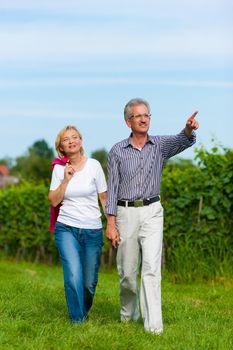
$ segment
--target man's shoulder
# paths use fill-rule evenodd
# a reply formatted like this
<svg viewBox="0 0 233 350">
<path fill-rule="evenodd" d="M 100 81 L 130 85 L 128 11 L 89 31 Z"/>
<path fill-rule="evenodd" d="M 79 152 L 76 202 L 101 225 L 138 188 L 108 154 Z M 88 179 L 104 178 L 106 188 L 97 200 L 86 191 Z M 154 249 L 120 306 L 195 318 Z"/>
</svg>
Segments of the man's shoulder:
<svg viewBox="0 0 233 350">
<path fill-rule="evenodd" d="M 161 136 L 159 135 L 149 135 L 149 142 L 150 140 L 153 144 L 157 144 L 160 143 L 161 139 Z"/>
<path fill-rule="evenodd" d="M 120 141 L 113 145 L 110 151 L 111 152 L 117 151 L 125 147 L 129 144 L 129 139 L 127 138 L 125 139 Z"/>
<path fill-rule="evenodd" d="M 127 138 L 120 141 L 113 145 L 111 149 L 110 148 L 110 153 L 117 153 L 125 148 L 129 145 L 129 138 Z M 162 136 L 158 135 L 149 135 L 149 140 L 151 143 L 156 145 L 160 143 Z"/>
</svg>

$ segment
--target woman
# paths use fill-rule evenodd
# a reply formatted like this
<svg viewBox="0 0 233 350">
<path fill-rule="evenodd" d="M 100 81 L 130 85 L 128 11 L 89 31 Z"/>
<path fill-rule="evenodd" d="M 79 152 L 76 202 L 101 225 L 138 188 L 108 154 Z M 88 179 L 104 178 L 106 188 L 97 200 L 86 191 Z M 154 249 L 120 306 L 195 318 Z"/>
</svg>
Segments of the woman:
<svg viewBox="0 0 233 350">
<path fill-rule="evenodd" d="M 68 157 L 69 161 L 65 166 L 58 164 L 54 166 L 50 188 L 49 197 L 50 203 L 54 207 L 61 203 L 59 213 L 55 227 L 55 240 L 61 260 L 63 269 L 65 292 L 69 315 L 70 320 L 74 322 L 81 322 L 85 320 L 92 305 L 98 278 L 98 273 L 103 241 L 101 215 L 100 209 L 98 203 L 98 196 L 104 212 L 106 203 L 107 191 L 106 180 L 100 164 L 97 160 L 85 157 L 82 145 L 82 137 L 76 126 L 66 126 L 59 133 L 55 141 L 55 145 L 59 158 Z"/>
</svg>

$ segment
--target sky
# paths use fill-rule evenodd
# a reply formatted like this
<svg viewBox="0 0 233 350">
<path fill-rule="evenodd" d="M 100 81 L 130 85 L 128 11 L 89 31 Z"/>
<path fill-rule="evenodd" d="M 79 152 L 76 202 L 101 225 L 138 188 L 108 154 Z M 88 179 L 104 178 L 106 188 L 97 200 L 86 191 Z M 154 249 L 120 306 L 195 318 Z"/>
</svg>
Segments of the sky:
<svg viewBox="0 0 233 350">
<path fill-rule="evenodd" d="M 131 98 L 140 97 L 147 100 L 152 108 L 150 135 L 166 135 L 179 133 L 185 125 L 187 119 L 194 111 L 199 110 L 197 118 L 201 126 L 197 132 L 197 147 L 204 146 L 207 150 L 214 146 L 212 139 L 226 147 L 233 147 L 232 126 L 233 94 L 233 2 L 229 0 L 133 0 L 119 0 L 115 1 L 103 0 L 0 0 L 0 159 L 8 157 L 14 159 L 25 154 L 30 146 L 36 141 L 43 139 L 53 148 L 57 132 L 67 124 L 78 126 L 83 136 L 85 152 L 89 157 L 94 150 L 105 148 L 108 152 L 113 144 L 129 136 L 130 130 L 124 122 L 123 113 L 124 106 Z M 181 153 L 183 158 L 194 159 L 194 147 Z"/>
</svg>

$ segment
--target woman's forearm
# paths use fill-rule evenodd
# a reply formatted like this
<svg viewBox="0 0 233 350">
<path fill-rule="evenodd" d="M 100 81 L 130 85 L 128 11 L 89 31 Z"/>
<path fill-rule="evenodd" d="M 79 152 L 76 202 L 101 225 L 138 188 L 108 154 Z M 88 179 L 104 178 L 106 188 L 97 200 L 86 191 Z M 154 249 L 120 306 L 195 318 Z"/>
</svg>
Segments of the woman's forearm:
<svg viewBox="0 0 233 350">
<path fill-rule="evenodd" d="M 107 192 L 102 192 L 104 193 L 99 193 L 99 197 L 101 205 L 102 208 L 105 215 L 106 217 L 106 211 L 105 213 L 106 206 L 107 196 Z"/>
<path fill-rule="evenodd" d="M 49 192 L 48 198 L 52 206 L 55 207 L 63 200 L 64 194 L 65 192 L 69 181 L 65 180 L 63 180 L 57 189 Z"/>
</svg>

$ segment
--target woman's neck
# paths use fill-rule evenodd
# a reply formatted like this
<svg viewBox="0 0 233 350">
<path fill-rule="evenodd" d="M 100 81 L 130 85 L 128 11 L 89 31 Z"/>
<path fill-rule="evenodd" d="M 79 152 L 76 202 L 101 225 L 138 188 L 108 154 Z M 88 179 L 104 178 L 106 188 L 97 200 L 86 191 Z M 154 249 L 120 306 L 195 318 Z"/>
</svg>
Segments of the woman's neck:
<svg viewBox="0 0 233 350">
<path fill-rule="evenodd" d="M 76 172 L 81 171 L 84 167 L 86 163 L 87 159 L 87 157 L 83 155 L 79 154 L 80 155 L 75 154 L 77 155 L 72 155 L 72 156 L 68 158 L 70 158 L 69 163 L 75 171 Z"/>
<path fill-rule="evenodd" d="M 69 163 L 72 165 L 77 166 L 81 164 L 79 163 L 82 163 L 86 158 L 85 156 L 79 153 L 74 155 L 69 156 Z"/>
</svg>

